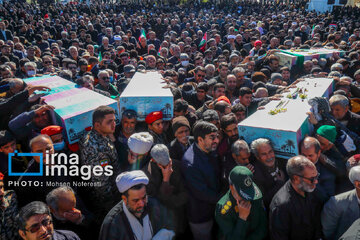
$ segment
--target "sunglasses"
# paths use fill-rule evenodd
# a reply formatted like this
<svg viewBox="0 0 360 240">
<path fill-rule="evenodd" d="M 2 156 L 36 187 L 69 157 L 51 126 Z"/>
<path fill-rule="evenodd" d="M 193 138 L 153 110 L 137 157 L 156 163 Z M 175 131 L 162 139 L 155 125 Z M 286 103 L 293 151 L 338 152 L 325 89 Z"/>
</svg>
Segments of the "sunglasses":
<svg viewBox="0 0 360 240">
<path fill-rule="evenodd" d="M 294 174 L 297 176 L 301 177 L 301 178 L 309 180 L 311 183 L 312 184 L 317 180 L 319 179 L 320 173 L 318 173 L 317 176 L 309 178 L 299 175 Z"/>
<path fill-rule="evenodd" d="M 203 78 L 206 76 L 204 75 L 200 75 L 200 74 L 196 76 Z"/>
<path fill-rule="evenodd" d="M 103 80 L 107 80 L 111 78 L 109 77 L 102 77 Z"/>
<path fill-rule="evenodd" d="M 47 61 L 45 61 L 44 64 L 51 64 L 53 62 Z"/>
<path fill-rule="evenodd" d="M 31 228 L 27 229 L 24 229 L 29 232 L 34 233 L 38 232 L 41 227 L 41 226 L 48 227 L 51 223 L 52 225 L 52 220 L 48 218 L 43 220 L 39 223 L 35 224 L 29 227 Z"/>
</svg>

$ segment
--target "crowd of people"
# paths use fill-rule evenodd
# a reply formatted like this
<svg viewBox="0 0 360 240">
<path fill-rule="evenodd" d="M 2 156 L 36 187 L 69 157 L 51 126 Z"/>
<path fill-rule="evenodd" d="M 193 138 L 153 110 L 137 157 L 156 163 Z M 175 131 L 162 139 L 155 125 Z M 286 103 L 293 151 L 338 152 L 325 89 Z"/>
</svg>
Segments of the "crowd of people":
<svg viewBox="0 0 360 240">
<path fill-rule="evenodd" d="M 332 13 L 305 12 L 304 3 L 288 3 L 241 1 L 217 5 L 187 1 L 178 6 L 149 1 L 140 5 L 133 2 L 103 3 L 36 4 L 28 4 L 21 1 L 4 1 L 0 7 L 0 240 L 96 239 L 105 240 L 191 239 L 200 240 L 223 239 L 264 239 L 281 240 L 360 239 L 357 233 L 360 226 L 360 51 L 360 9 L 353 7 L 336 8 Z M 94 109 L 91 126 L 76 144 L 68 144 L 63 126 L 54 120 L 54 107 L 45 103 L 41 98 L 52 90 L 48 87 L 27 84 L 25 79 L 45 75 L 56 75 L 117 101 L 136 72 L 159 71 L 174 97 L 173 120 L 165 121 L 161 110 L 148 113 L 144 122 L 138 121 L 137 111 L 129 109 L 121 113 L 120 123 L 116 124 L 117 111 L 106 105 Z M 328 100 L 318 102 L 318 112 L 308 112 L 308 122 L 314 126 L 313 134 L 302 139 L 298 147 L 300 155 L 285 159 L 276 157 L 273 144 L 267 135 L 247 143 L 238 131 L 238 124 L 271 101 L 278 101 L 287 90 L 306 77 L 325 77 L 334 79 L 334 91 Z M 78 154 L 81 166 L 90 166 L 95 172 L 84 182 L 93 184 L 78 186 L 73 183 L 85 180 L 62 173 L 49 176 L 14 176 L 10 173 L 36 173 L 47 164 L 50 169 L 55 166 L 40 159 L 61 154 Z M 282 66 L 276 53 L 281 50 L 327 48 L 345 52 L 326 58 L 315 58 L 294 66 Z M 110 165 L 113 174 L 96 174 L 96 170 L 108 169 Z M 31 158 L 21 157 L 15 151 L 36 154 Z"/>
</svg>

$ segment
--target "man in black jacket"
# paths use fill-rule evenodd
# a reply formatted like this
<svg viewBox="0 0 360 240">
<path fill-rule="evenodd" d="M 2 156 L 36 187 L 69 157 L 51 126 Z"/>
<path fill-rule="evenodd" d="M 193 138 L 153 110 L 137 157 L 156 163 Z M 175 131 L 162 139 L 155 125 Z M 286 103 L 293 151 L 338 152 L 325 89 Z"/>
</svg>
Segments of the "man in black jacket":
<svg viewBox="0 0 360 240">
<path fill-rule="evenodd" d="M 264 204 L 267 209 L 273 197 L 276 193 L 284 184 L 287 178 L 285 172 L 285 163 L 281 160 L 275 158 L 275 154 L 270 140 L 264 138 L 260 138 L 255 140 L 251 144 L 251 150 L 255 156 L 256 160 L 254 163 L 254 181 L 259 187 L 263 195 Z"/>
<path fill-rule="evenodd" d="M 215 206 L 221 195 L 220 189 L 221 189 L 220 181 L 221 177 L 219 162 L 214 152 L 219 144 L 218 129 L 213 123 L 202 121 L 196 124 L 193 131 L 195 140 L 195 143 L 190 146 L 183 156 L 181 168 L 189 195 L 189 205 L 187 209 L 190 226 L 192 232 L 195 240 L 207 240 L 211 239 L 211 234 L 214 221 L 214 216 Z"/>
<path fill-rule="evenodd" d="M 314 164 L 306 158 L 302 156 L 296 156 L 290 159 L 289 158 L 286 168 L 290 179 L 285 184 L 276 194 L 273 199 L 270 206 L 270 233 L 271 239 L 276 240 L 290 239 L 295 240 L 317 240 L 322 238 L 321 224 L 320 217 L 321 205 L 312 192 L 314 191 L 318 182 L 318 173 Z"/>
</svg>

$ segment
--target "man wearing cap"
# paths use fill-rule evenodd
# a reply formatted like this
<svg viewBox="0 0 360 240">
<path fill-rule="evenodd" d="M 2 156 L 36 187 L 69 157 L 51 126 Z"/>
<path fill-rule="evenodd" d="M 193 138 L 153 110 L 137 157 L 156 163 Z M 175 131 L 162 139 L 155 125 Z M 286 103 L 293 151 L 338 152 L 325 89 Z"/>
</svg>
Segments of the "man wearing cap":
<svg viewBox="0 0 360 240">
<path fill-rule="evenodd" d="M 220 228 L 223 239 L 229 240 L 234 239 L 242 239 L 246 240 L 251 239 L 262 239 L 266 236 L 267 230 L 267 219 L 265 210 L 262 201 L 262 193 L 253 181 L 252 178 L 253 177 L 252 173 L 248 168 L 241 166 L 237 166 L 229 173 L 229 182 L 230 188 L 224 196 L 219 201 L 216 206 L 215 218 Z"/>
<path fill-rule="evenodd" d="M 120 155 L 119 148 L 123 148 L 127 151 L 128 147 L 127 143 L 130 136 L 135 133 L 135 130 L 137 122 L 137 114 L 134 110 L 128 109 L 122 113 L 121 124 L 117 126 L 116 127 L 114 135 L 116 139 L 115 144 L 119 155 Z"/>
<path fill-rule="evenodd" d="M 175 117 L 172 121 L 172 128 L 175 138 L 170 144 L 169 151 L 170 149 L 170 156 L 172 159 L 181 160 L 184 154 L 193 142 L 194 140 L 192 136 L 190 136 L 191 128 L 189 123 L 187 119 L 183 116 L 177 116 L 179 117 Z"/>
<path fill-rule="evenodd" d="M 164 144 L 156 144 L 151 150 L 151 161 L 142 169 L 149 178 L 149 183 L 146 188 L 149 195 L 157 199 L 166 207 L 173 212 L 174 216 L 175 229 L 176 233 L 183 233 L 185 229 L 185 205 L 188 199 L 187 192 L 184 185 L 180 170 L 180 160 L 170 159 L 169 150 Z"/>
<path fill-rule="evenodd" d="M 269 216 L 270 222 L 270 233 L 271 239 L 278 240 L 286 239 L 297 240 L 306 240 L 321 239 L 322 237 L 320 216 L 321 208 L 321 204 L 314 195 L 313 191 L 314 191 L 318 182 L 318 173 L 314 164 L 309 160 L 303 156 L 295 156 L 288 160 L 286 168 L 287 173 L 290 179 L 285 184 L 274 196 L 270 205 L 270 212 Z"/>
<path fill-rule="evenodd" d="M 153 205 L 157 202 L 148 201 L 148 197 L 146 191 L 146 186 L 149 182 L 149 180 L 145 173 L 140 170 L 125 172 L 117 176 L 116 183 L 118 190 L 122 195 L 122 199 L 118 204 L 114 206 L 106 216 L 102 224 L 99 236 L 99 240 L 145 240 L 156 239 L 155 236 L 158 232 L 167 232 L 164 234 L 169 234 L 170 230 L 164 229 L 169 222 L 168 220 L 165 225 L 163 221 L 169 216 L 163 215 L 167 213 L 161 210 L 160 205 Z M 170 236 L 175 234 L 171 234 L 167 236 L 165 235 L 161 238 L 157 239 L 171 240 Z M 156 212 L 159 214 L 154 214 Z"/>
<path fill-rule="evenodd" d="M 150 161 L 150 157 L 148 154 L 154 142 L 153 137 L 147 132 L 138 132 L 140 133 L 135 133 L 130 136 L 127 142 L 128 146 L 128 150 L 124 156 L 120 157 L 121 171 L 137 170 L 141 169 Z"/>
<path fill-rule="evenodd" d="M 345 158 L 339 151 L 336 147 L 334 143 L 335 143 L 337 134 L 337 131 L 335 126 L 327 125 L 321 125 L 316 131 L 315 138 L 319 141 L 321 150 L 323 154 L 327 157 L 332 164 L 336 166 L 336 173 L 338 177 L 344 177 L 346 174 Z"/>
<path fill-rule="evenodd" d="M 259 50 L 261 49 L 262 43 L 260 40 L 256 40 L 254 44 L 254 47 L 250 50 L 249 55 L 249 56 L 253 57 L 257 55 L 258 55 Z"/>
<path fill-rule="evenodd" d="M 214 221 L 214 217 L 215 205 L 220 198 L 221 184 L 221 175 L 219 163 L 215 151 L 219 143 L 218 129 L 214 124 L 200 120 L 195 126 L 193 130 L 195 142 L 188 148 L 183 157 L 181 163 L 181 168 L 189 196 L 189 203 L 187 210 L 190 227 L 195 240 L 206 240 L 211 239 L 211 233 Z"/>
<path fill-rule="evenodd" d="M 148 132 L 153 136 L 154 140 L 154 144 L 163 144 L 168 145 L 168 142 L 165 134 L 164 133 L 164 128 L 163 115 L 162 111 L 156 111 L 152 112 L 146 116 L 145 121 L 147 123 L 148 127 Z"/>
<path fill-rule="evenodd" d="M 360 166 L 355 166 L 350 169 L 349 175 L 349 179 L 353 185 L 355 189 L 335 196 L 332 196 L 328 202 L 324 206 L 321 216 L 321 221 L 324 235 L 326 239 L 339 239 L 342 234 L 353 224 L 353 222 L 360 218 L 360 208 L 359 204 L 360 194 Z M 354 238 L 348 238 L 351 239 L 356 239 Z"/>
<path fill-rule="evenodd" d="M 46 127 L 41 130 L 41 134 L 45 134 L 49 136 L 51 139 L 52 140 L 55 152 L 59 152 L 64 150 L 66 146 L 65 143 L 62 133 L 63 128 L 60 126 L 55 125 L 51 125 L 47 127 Z"/>
</svg>

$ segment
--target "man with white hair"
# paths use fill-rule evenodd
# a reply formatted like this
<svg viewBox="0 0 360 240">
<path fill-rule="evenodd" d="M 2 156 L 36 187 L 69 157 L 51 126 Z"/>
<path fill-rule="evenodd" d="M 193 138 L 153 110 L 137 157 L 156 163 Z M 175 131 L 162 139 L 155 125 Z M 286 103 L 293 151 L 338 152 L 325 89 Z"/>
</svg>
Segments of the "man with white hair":
<svg viewBox="0 0 360 240">
<path fill-rule="evenodd" d="M 285 172 L 285 162 L 280 159 L 275 158 L 275 153 L 270 140 L 264 138 L 260 138 L 253 141 L 250 147 L 253 154 L 255 155 L 256 161 L 254 161 L 254 181 L 259 187 L 263 195 L 265 207 L 268 207 L 273 197 L 276 193 L 284 184 L 287 179 Z"/>
<path fill-rule="evenodd" d="M 349 174 L 349 179 L 356 189 L 331 197 L 330 199 L 324 206 L 321 216 L 321 221 L 323 228 L 323 233 L 326 239 L 339 239 L 344 232 L 358 219 L 360 218 L 360 166 L 356 166 L 351 168 Z"/>
<path fill-rule="evenodd" d="M 342 95 L 336 94 L 329 99 L 329 101 L 331 109 L 331 113 L 334 117 L 336 119 L 339 121 L 350 130 L 357 134 L 359 137 L 360 135 L 360 115 L 354 113 L 349 110 L 350 103 L 348 98 Z"/>
<path fill-rule="evenodd" d="M 148 201 L 146 186 L 149 182 L 149 180 L 145 173 L 139 170 L 134 170 L 136 171 L 124 172 L 117 176 L 116 181 L 117 188 L 122 195 L 122 200 L 112 208 L 105 218 L 102 224 L 99 236 L 99 240 L 126 240 L 130 239 L 145 240 L 157 239 L 170 240 L 174 236 L 173 232 L 163 228 L 166 224 L 162 224 L 162 219 L 169 219 L 168 216 L 165 216 L 163 211 L 160 211 L 160 206 L 153 205 L 153 201 Z M 166 225 L 168 227 L 169 220 Z"/>
</svg>

